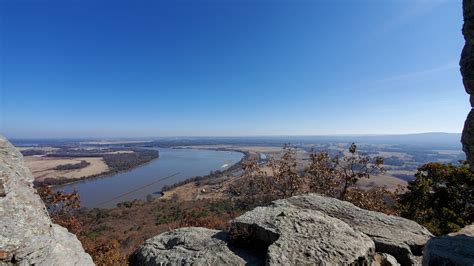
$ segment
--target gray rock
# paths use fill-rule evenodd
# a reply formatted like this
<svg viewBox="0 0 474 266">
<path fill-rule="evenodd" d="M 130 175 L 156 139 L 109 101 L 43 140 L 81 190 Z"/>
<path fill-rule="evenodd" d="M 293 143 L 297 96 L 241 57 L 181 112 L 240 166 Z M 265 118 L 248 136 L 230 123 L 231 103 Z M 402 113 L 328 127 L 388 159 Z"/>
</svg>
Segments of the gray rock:
<svg viewBox="0 0 474 266">
<path fill-rule="evenodd" d="M 66 229 L 52 223 L 43 203 L 32 185 L 33 178 L 28 168 L 24 167 L 22 154 L 0 135 L 0 182 L 2 190 L 0 197 L 0 265 L 7 265 L 15 261 L 21 265 L 93 265 L 92 259 L 83 249 L 81 244 L 73 234 L 69 233 Z"/>
<path fill-rule="evenodd" d="M 390 254 L 395 257 L 397 261 L 403 265 L 411 265 L 418 264 L 416 256 L 421 256 L 424 245 L 432 236 L 430 232 L 422 226 L 413 221 L 399 217 L 362 209 L 348 202 L 322 196 L 315 194 L 308 194 L 301 196 L 296 196 L 288 199 L 276 201 L 274 204 L 281 206 L 293 206 L 302 209 L 316 210 L 343 221 L 350 225 L 353 229 L 362 232 L 370 237 L 375 243 L 377 252 Z"/>
<path fill-rule="evenodd" d="M 465 90 L 470 96 L 470 101 L 471 107 L 474 107 L 474 34 L 474 0 L 463 0 L 463 9 L 464 23 L 462 31 L 465 40 L 465 44 L 461 54 L 460 65 L 460 70 L 463 78 L 463 82 Z M 474 112 L 472 109 L 466 119 L 462 135 L 461 141 L 463 145 L 463 150 L 466 154 L 467 161 L 473 169 L 474 167 Z"/>
<path fill-rule="evenodd" d="M 466 226 L 459 231 L 454 233 L 451 233 L 448 235 L 452 236 L 461 235 L 465 235 L 474 237 L 474 224 L 471 224 Z"/>
<path fill-rule="evenodd" d="M 423 265 L 449 265 L 470 266 L 474 265 L 474 225 L 471 225 L 458 232 L 444 236 L 432 238 L 427 243 L 424 249 L 423 260 Z"/>
<path fill-rule="evenodd" d="M 231 249 L 227 244 L 227 236 L 225 232 L 203 228 L 195 227 L 181 228 L 161 234 L 146 241 L 132 256 L 130 260 L 130 265 L 234 265 L 261 264 L 262 260 L 243 250 Z"/>
<path fill-rule="evenodd" d="M 228 237 L 222 232 L 200 228 L 184 228 L 163 234 L 149 240 L 136 252 L 131 262 L 132 265 L 187 264 L 260 264 L 264 262 L 268 265 L 415 265 L 421 264 L 420 258 L 414 255 L 421 255 L 423 246 L 432 235 L 423 227 L 410 220 L 361 209 L 350 203 L 313 194 L 308 194 L 274 202 L 266 207 L 258 207 L 231 221 Z M 244 247 L 255 252 L 251 256 L 241 250 Z"/>
<path fill-rule="evenodd" d="M 364 234 L 353 229 L 348 225 L 340 220 L 331 217 L 319 211 L 282 206 L 274 204 L 268 207 L 259 207 L 235 219 L 231 223 L 229 234 L 231 242 L 250 245 L 268 246 L 266 263 L 270 265 L 346 265 L 360 263 L 370 265 L 375 248 L 373 241 Z"/>
<path fill-rule="evenodd" d="M 398 266 L 400 265 L 394 257 L 389 254 L 383 253 L 376 253 L 376 255 L 374 257 L 374 261 L 372 262 L 372 266 Z"/>
</svg>

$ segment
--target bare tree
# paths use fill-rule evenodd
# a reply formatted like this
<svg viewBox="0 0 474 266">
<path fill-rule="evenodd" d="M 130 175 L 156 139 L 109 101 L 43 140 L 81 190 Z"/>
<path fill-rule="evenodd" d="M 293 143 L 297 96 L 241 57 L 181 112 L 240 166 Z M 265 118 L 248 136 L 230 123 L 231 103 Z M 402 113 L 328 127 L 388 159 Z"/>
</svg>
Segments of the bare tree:
<svg viewBox="0 0 474 266">
<path fill-rule="evenodd" d="M 268 204 L 271 200 L 290 197 L 300 193 L 312 192 L 349 201 L 361 207 L 388 212 L 390 208 L 385 201 L 385 196 L 391 193 L 383 188 L 366 191 L 357 188 L 356 183 L 362 178 L 369 178 L 374 174 L 383 171 L 383 158 L 366 156 L 358 152 L 356 144 L 352 143 L 347 153 L 332 157 L 326 152 L 311 152 L 309 164 L 303 172 L 298 171 L 298 167 L 295 147 L 285 144 L 283 154 L 280 159 L 270 158 L 267 165 L 259 165 L 257 158 L 251 158 L 242 164 L 244 172 L 239 182 L 230 187 L 229 192 L 234 198 L 238 198 L 240 203 L 246 207 Z"/>
<path fill-rule="evenodd" d="M 363 155 L 357 151 L 357 147 L 355 143 L 352 143 L 349 148 L 349 155 L 339 156 L 335 156 L 333 159 L 335 170 L 338 174 L 341 180 L 342 185 L 340 194 L 338 198 L 343 199 L 344 201 L 347 192 L 350 187 L 355 185 L 359 179 L 364 178 L 369 178 L 373 174 L 384 171 L 383 166 L 384 158 L 379 156 L 373 157 Z"/>
<path fill-rule="evenodd" d="M 296 194 L 301 190 L 303 182 L 303 177 L 299 174 L 297 169 L 296 152 L 296 148 L 288 144 L 283 147 L 284 151 L 283 156 L 278 160 L 271 158 L 269 161 L 269 165 L 271 173 L 271 178 L 269 179 L 273 188 L 279 197 L 283 198 L 290 197 Z"/>
</svg>

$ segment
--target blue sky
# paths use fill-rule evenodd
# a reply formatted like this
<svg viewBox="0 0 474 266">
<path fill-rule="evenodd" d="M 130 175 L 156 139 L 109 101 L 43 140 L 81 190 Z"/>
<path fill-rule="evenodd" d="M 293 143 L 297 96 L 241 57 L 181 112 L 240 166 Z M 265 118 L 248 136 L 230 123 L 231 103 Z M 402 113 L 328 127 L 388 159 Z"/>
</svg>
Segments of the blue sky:
<svg viewBox="0 0 474 266">
<path fill-rule="evenodd" d="M 426 132 L 460 132 L 469 108 L 468 97 L 463 88 L 458 67 L 459 56 L 463 45 L 461 0 L 398 0 L 272 1 L 268 0 L 162 1 L 47 1 L 1 0 L 1 89 L 0 132 L 9 137 L 88 137 L 199 136 L 366 134 L 388 134 Z"/>
</svg>

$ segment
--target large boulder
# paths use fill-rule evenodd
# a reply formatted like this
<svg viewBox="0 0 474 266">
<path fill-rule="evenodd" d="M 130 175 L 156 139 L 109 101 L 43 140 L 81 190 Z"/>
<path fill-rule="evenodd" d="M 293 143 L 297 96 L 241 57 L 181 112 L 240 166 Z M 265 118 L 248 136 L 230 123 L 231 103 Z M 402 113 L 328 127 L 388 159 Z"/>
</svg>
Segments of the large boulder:
<svg viewBox="0 0 474 266">
<path fill-rule="evenodd" d="M 231 221 L 228 235 L 224 232 L 192 228 L 184 228 L 160 235 L 147 241 L 133 256 L 132 265 L 183 264 L 193 263 L 210 265 L 220 262 L 225 263 L 222 257 L 229 258 L 231 264 L 251 264 L 264 262 L 268 265 L 413 265 L 422 263 L 420 257 L 424 244 L 432 235 L 423 227 L 410 220 L 361 209 L 350 203 L 313 194 L 308 194 L 274 202 L 268 206 L 256 208 Z M 253 256 L 242 256 L 244 249 L 254 251 Z"/>
<path fill-rule="evenodd" d="M 445 265 L 466 266 L 470 266 L 474 265 L 474 225 L 470 225 L 461 230 L 461 231 L 444 236 L 432 238 L 427 243 L 424 249 L 423 261 L 423 265 Z"/>
<path fill-rule="evenodd" d="M 30 171 L 24 166 L 22 154 L 0 135 L 0 261 L 0 265 L 16 264 L 25 265 L 94 265 L 91 258 L 84 250 L 75 235 L 71 234 L 64 228 L 52 222 L 42 201 L 33 187 L 33 178 Z"/>
<path fill-rule="evenodd" d="M 355 230 L 341 220 L 331 217 L 321 212 L 308 209 L 300 209 L 289 206 L 280 206 L 275 204 L 268 207 L 258 207 L 232 221 L 229 234 L 233 243 L 252 245 L 258 243 L 262 246 L 268 246 L 266 257 L 267 264 L 274 265 L 351 265 L 360 264 L 369 265 L 375 252 L 374 242 L 367 236 L 359 231 Z"/>
<path fill-rule="evenodd" d="M 146 241 L 130 258 L 130 264 L 135 265 L 231 265 L 261 264 L 262 260 L 248 252 L 244 250 L 233 249 L 231 250 L 227 244 L 227 234 L 221 231 L 195 227 L 189 228 L 181 228 L 161 234 Z"/>
<path fill-rule="evenodd" d="M 424 245 L 433 235 L 427 229 L 413 221 L 396 216 L 392 216 L 377 212 L 362 209 L 348 202 L 335 199 L 314 194 L 305 194 L 307 195 L 297 196 L 287 199 L 274 202 L 274 204 L 282 206 L 293 206 L 299 209 L 308 209 L 320 211 L 345 222 L 355 229 L 369 236 L 375 243 L 377 252 L 392 254 L 402 265 L 410 265 L 417 264 L 420 259 L 415 256 L 421 256 Z"/>
</svg>

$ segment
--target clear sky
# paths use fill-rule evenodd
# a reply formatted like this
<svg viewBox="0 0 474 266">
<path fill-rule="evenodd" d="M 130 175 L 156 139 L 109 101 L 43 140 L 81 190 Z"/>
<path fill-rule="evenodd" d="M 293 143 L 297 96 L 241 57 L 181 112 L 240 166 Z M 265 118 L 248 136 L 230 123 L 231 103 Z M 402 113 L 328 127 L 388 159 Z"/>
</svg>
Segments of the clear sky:
<svg viewBox="0 0 474 266">
<path fill-rule="evenodd" d="M 198 136 L 364 134 L 382 134 L 428 132 L 460 132 L 469 108 L 468 97 L 463 88 L 458 63 L 463 44 L 461 0 L 321 0 L 305 1 L 291 0 L 139 1 L 64 0 L 50 1 L 0 0 L 1 55 L 0 132 L 9 137 L 83 137 Z"/>
</svg>

